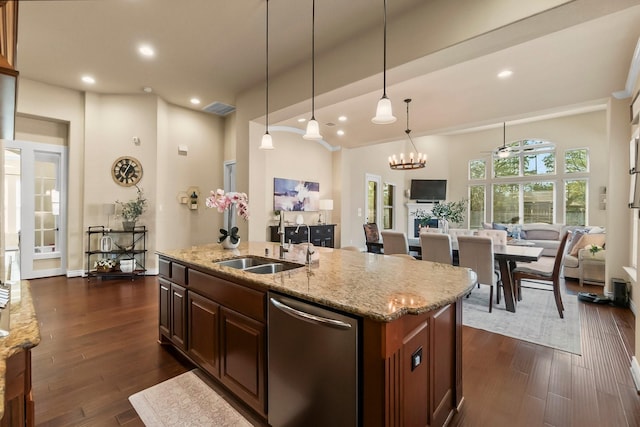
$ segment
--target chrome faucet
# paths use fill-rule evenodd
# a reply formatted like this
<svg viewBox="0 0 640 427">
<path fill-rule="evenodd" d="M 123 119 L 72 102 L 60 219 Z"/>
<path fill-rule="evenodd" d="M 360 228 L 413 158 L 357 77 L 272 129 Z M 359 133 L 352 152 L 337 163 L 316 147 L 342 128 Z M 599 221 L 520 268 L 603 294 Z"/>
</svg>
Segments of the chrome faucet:
<svg viewBox="0 0 640 427">
<path fill-rule="evenodd" d="M 280 260 L 285 258 L 285 253 L 289 251 L 289 246 L 285 244 L 285 237 L 284 216 L 284 212 L 280 210 L 280 216 L 278 233 L 280 236 L 279 256 Z"/>
<path fill-rule="evenodd" d="M 302 223 L 298 223 L 295 232 L 297 234 L 301 225 L 304 225 L 307 229 L 307 246 L 306 250 L 305 259 L 307 264 L 311 265 L 311 257 L 315 252 L 311 250 L 310 235 L 310 229 L 309 225 Z"/>
</svg>

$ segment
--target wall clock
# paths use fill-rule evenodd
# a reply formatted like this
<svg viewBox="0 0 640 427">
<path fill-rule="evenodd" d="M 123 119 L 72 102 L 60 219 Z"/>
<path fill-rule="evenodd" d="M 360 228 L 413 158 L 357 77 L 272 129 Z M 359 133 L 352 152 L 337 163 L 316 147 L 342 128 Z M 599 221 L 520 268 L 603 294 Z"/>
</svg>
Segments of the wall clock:
<svg viewBox="0 0 640 427">
<path fill-rule="evenodd" d="M 141 163 L 136 159 L 130 156 L 122 156 L 115 160 L 111 169 L 112 177 L 117 184 L 127 187 L 136 185 L 141 179 L 143 172 Z"/>
</svg>

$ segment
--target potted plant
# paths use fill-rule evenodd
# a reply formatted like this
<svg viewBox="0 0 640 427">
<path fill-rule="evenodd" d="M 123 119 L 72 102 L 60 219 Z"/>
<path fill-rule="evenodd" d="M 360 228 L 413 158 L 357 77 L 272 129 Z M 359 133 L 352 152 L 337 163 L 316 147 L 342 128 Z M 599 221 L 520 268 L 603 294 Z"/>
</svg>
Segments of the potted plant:
<svg viewBox="0 0 640 427">
<path fill-rule="evenodd" d="M 420 226 L 427 226 L 429 220 L 436 218 L 446 234 L 448 232 L 449 224 L 450 222 L 458 224 L 463 222 L 467 207 L 467 199 L 463 199 L 456 202 L 446 202 L 435 204 L 430 212 L 418 208 L 414 213 L 415 218 L 419 220 Z"/>
<path fill-rule="evenodd" d="M 136 186 L 137 192 L 136 198 L 125 202 L 116 201 L 116 204 L 120 206 L 120 215 L 123 219 L 123 227 L 125 231 L 133 231 L 137 220 L 144 212 L 147 205 L 147 201 L 144 197 L 142 189 Z"/>
<path fill-rule="evenodd" d="M 249 218 L 248 203 L 248 199 L 246 193 L 232 192 L 226 193 L 221 188 L 215 191 L 211 191 L 210 196 L 206 198 L 205 205 L 209 208 L 215 208 L 221 213 L 226 212 L 227 216 L 227 229 L 221 228 L 220 231 L 221 234 L 218 241 L 226 249 L 232 249 L 237 247 L 240 242 L 240 238 L 238 234 L 238 227 L 232 227 L 232 217 L 237 207 L 237 215 L 246 220 Z"/>
</svg>

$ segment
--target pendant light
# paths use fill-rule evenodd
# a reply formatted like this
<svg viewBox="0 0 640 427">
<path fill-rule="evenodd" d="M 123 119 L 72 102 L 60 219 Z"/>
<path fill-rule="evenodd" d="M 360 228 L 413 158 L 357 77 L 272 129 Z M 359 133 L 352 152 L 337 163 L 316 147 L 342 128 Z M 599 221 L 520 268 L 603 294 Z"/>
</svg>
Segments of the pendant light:
<svg viewBox="0 0 640 427">
<path fill-rule="evenodd" d="M 374 124 L 388 124 L 393 123 L 397 120 L 393 115 L 391 102 L 386 93 L 386 61 L 387 27 L 387 15 L 386 11 L 387 7 L 387 0 L 383 0 L 384 4 L 384 19 L 383 64 L 383 94 L 377 105 L 376 114 L 371 120 Z"/>
<path fill-rule="evenodd" d="M 269 48 L 269 0 L 266 0 L 266 117 L 265 134 L 263 135 L 259 149 L 268 150 L 274 149 L 271 134 L 270 136 L 268 128 L 269 126 L 269 120 L 268 116 L 269 112 Z"/>
<path fill-rule="evenodd" d="M 311 118 L 307 124 L 306 132 L 303 136 L 304 139 L 311 140 L 320 140 L 323 138 L 319 132 L 319 125 L 315 118 L 315 0 L 313 0 L 312 3 L 312 114 Z"/>
<path fill-rule="evenodd" d="M 506 147 L 506 124 L 507 123 L 503 122 L 503 144 L 502 146 L 497 148 L 497 156 L 500 158 L 505 158 L 509 157 L 510 153 L 510 147 Z"/>
<path fill-rule="evenodd" d="M 404 158 L 404 153 L 399 153 L 399 159 L 394 155 L 388 158 L 390 168 L 393 170 L 408 170 L 424 168 L 426 165 L 427 154 L 417 153 L 417 157 L 414 156 L 414 152 L 410 152 L 407 159 Z M 417 151 L 416 147 L 411 137 L 411 131 L 409 128 L 409 104 L 412 99 L 405 99 L 407 114 L 407 127 L 405 132 L 416 153 Z"/>
</svg>

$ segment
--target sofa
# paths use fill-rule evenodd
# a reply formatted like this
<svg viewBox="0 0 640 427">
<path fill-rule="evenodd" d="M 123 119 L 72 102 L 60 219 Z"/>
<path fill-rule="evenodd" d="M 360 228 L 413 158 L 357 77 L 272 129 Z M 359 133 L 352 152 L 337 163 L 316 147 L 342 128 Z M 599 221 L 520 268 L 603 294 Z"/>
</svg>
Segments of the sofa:
<svg viewBox="0 0 640 427">
<path fill-rule="evenodd" d="M 574 230 L 571 237 L 571 241 L 568 242 L 563 261 L 563 275 L 565 279 L 575 279 L 579 280 L 581 286 L 585 283 L 604 285 L 605 279 L 606 237 L 604 230 L 598 227 L 586 227 L 588 228 Z M 594 253 L 589 249 L 593 245 L 603 248 Z"/>
<path fill-rule="evenodd" d="M 533 243 L 534 246 L 543 248 L 542 256 L 556 256 L 561 240 L 568 228 L 562 224 L 532 223 L 523 225 L 515 224 L 483 223 L 483 228 L 488 229 L 501 229 L 507 231 L 509 237 L 518 239 Z"/>
</svg>

